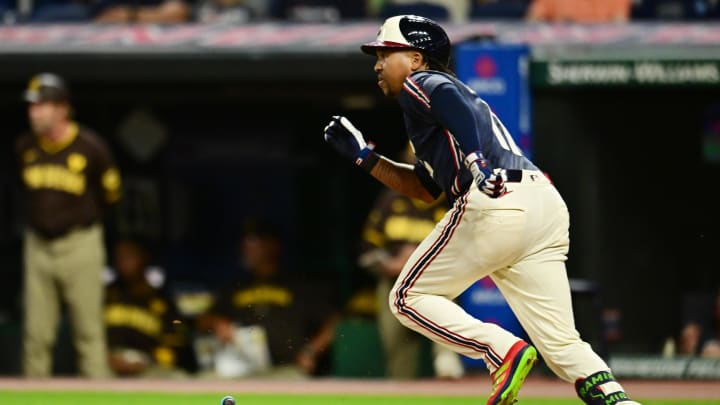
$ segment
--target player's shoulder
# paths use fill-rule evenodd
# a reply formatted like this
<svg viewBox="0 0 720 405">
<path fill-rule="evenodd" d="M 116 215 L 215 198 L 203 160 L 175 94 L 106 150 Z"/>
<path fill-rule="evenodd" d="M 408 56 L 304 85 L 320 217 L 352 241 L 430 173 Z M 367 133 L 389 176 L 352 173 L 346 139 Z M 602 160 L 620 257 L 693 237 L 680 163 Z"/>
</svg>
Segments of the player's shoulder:
<svg viewBox="0 0 720 405">
<path fill-rule="evenodd" d="M 77 137 L 78 141 L 82 143 L 95 150 L 100 150 L 104 152 L 109 150 L 107 143 L 97 132 L 90 128 L 81 124 L 75 124 L 78 128 L 78 133 Z"/>
<path fill-rule="evenodd" d="M 72 124 L 77 126 L 77 131 L 78 138 L 84 142 L 100 145 L 104 145 L 105 141 L 101 137 L 96 131 L 82 124 L 76 123 Z"/>
<path fill-rule="evenodd" d="M 410 105 L 421 105 L 428 109 L 430 108 L 432 95 L 434 91 L 441 86 L 446 84 L 455 86 L 457 84 L 451 76 L 443 72 L 428 70 L 412 72 L 405 80 L 403 87 L 405 96 L 401 98 L 401 103 L 407 103 Z M 409 102 L 406 100 L 414 100 Z"/>
<path fill-rule="evenodd" d="M 411 73 L 406 79 L 406 84 L 417 87 L 429 95 L 438 87 L 444 84 L 456 84 L 451 76 L 442 72 L 431 70 L 423 70 Z"/>
</svg>

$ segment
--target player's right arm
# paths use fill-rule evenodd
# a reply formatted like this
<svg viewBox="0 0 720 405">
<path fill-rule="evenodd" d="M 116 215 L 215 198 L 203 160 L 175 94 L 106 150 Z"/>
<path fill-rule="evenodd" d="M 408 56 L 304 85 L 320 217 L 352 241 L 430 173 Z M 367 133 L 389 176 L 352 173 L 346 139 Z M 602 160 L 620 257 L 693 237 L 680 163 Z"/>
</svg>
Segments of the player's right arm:
<svg viewBox="0 0 720 405">
<path fill-rule="evenodd" d="M 324 139 L 333 146 L 338 153 L 352 160 L 359 166 L 388 187 L 408 196 L 427 202 L 433 202 L 439 195 L 434 195 L 427 189 L 422 180 L 417 174 L 414 166 L 393 161 L 374 152 L 374 145 L 366 142 L 362 134 L 346 117 L 334 116 L 324 130 Z"/>
<path fill-rule="evenodd" d="M 414 166 L 393 161 L 382 156 L 378 155 L 379 158 L 376 164 L 370 169 L 369 173 L 378 180 L 388 187 L 393 189 L 412 198 L 416 198 L 428 203 L 435 201 L 437 197 L 432 195 L 421 181 L 414 169 Z"/>
</svg>

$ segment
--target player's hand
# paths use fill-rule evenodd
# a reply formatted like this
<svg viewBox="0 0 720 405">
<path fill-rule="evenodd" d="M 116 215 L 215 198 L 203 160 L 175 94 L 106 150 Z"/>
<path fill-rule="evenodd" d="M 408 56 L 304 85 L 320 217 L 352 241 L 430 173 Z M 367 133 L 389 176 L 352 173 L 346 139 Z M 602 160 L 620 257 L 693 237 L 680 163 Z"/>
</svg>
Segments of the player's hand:
<svg viewBox="0 0 720 405">
<path fill-rule="evenodd" d="M 507 179 L 507 174 L 505 169 L 496 169 L 482 184 L 481 190 L 492 198 L 496 198 L 501 196 L 507 193 L 506 183 Z"/>
<path fill-rule="evenodd" d="M 337 152 L 354 161 L 368 145 L 360 131 L 346 118 L 342 116 L 333 116 L 329 124 L 324 129 L 324 137 L 325 141 L 332 145 Z"/>
<path fill-rule="evenodd" d="M 297 366 L 307 374 L 310 375 L 314 372 L 317 367 L 317 353 L 307 345 L 305 348 L 301 350 L 296 357 L 295 362 Z"/>
<path fill-rule="evenodd" d="M 505 169 L 492 170 L 488 161 L 484 157 L 481 152 L 477 151 L 467 155 L 465 159 L 465 166 L 471 171 L 475 183 L 480 191 L 493 198 L 498 198 L 506 193 L 506 187 L 507 175 Z"/>
</svg>

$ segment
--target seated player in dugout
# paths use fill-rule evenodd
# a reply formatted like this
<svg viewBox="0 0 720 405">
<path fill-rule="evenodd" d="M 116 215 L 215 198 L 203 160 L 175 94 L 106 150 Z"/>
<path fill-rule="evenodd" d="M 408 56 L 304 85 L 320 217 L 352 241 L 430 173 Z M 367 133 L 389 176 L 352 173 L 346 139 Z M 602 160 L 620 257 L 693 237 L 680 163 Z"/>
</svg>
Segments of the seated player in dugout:
<svg viewBox="0 0 720 405">
<path fill-rule="evenodd" d="M 263 331 L 269 356 L 269 367 L 255 370 L 244 376 L 256 376 L 286 378 L 301 378 L 326 373 L 329 362 L 328 351 L 333 342 L 335 329 L 341 313 L 326 297 L 330 292 L 304 278 L 293 269 L 284 267 L 281 262 L 282 252 L 279 230 L 272 224 L 263 220 L 251 219 L 245 222 L 238 245 L 240 262 L 236 281 L 223 290 L 218 292 L 209 310 L 198 318 L 198 327 L 201 332 L 211 332 L 221 344 L 234 344 L 238 328 L 252 328 Z"/>
<path fill-rule="evenodd" d="M 117 240 L 113 247 L 113 268 L 116 277 L 106 288 L 104 316 L 108 345 L 109 364 L 113 373 L 121 377 L 183 377 L 187 370 L 193 368 L 188 349 L 188 330 L 172 298 L 164 289 L 151 285 L 145 272 L 151 259 L 147 248 L 142 242 L 129 238 Z"/>
<path fill-rule="evenodd" d="M 684 299 L 684 316 L 683 325 L 677 337 L 677 354 L 685 356 L 699 356 L 699 357 L 720 359 L 720 288 L 714 293 L 687 293 Z"/>
</svg>

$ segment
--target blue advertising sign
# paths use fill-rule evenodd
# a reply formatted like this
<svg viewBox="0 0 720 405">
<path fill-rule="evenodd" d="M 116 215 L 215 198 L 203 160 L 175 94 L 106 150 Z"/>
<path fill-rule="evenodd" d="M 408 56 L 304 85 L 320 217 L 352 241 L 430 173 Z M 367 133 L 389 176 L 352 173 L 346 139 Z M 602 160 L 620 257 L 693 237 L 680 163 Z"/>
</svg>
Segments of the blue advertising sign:
<svg viewBox="0 0 720 405">
<path fill-rule="evenodd" d="M 486 102 L 503 123 L 525 155 L 532 159 L 531 116 L 531 104 L 529 84 L 529 48 L 524 45 L 501 45 L 489 43 L 469 43 L 458 45 L 455 49 L 455 69 L 459 79 L 471 88 Z M 471 315 L 485 322 L 495 323 L 519 337 L 527 340 L 527 335 L 497 287 L 488 276 L 475 283 L 459 296 L 458 303 Z M 486 365 L 483 361 L 463 357 L 463 362 L 466 368 L 481 368 Z"/>
<path fill-rule="evenodd" d="M 480 42 L 459 44 L 455 49 L 455 68 L 458 78 L 475 91 L 480 97 L 486 101 L 505 126 L 523 152 L 532 160 L 531 113 L 531 102 L 529 78 L 529 70 L 530 56 L 528 46 L 517 44 L 498 44 Z"/>
</svg>

